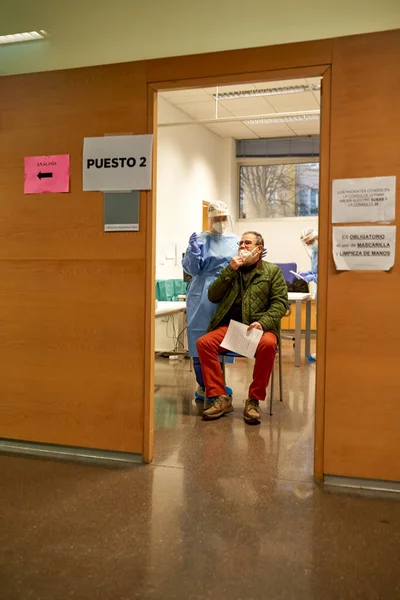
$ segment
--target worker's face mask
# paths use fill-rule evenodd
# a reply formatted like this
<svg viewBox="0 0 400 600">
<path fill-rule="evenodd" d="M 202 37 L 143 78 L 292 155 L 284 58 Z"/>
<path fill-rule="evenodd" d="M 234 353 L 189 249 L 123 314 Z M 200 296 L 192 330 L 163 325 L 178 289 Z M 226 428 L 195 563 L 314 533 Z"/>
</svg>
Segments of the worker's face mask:
<svg viewBox="0 0 400 600">
<path fill-rule="evenodd" d="M 318 240 L 314 240 L 311 244 L 304 244 L 304 247 L 309 257 L 311 258 L 312 254 L 317 251 L 318 247 Z"/>
<path fill-rule="evenodd" d="M 219 234 L 223 234 L 225 231 L 227 226 L 227 222 L 225 221 L 218 221 L 220 222 L 215 222 L 212 226 L 213 231 Z"/>
</svg>

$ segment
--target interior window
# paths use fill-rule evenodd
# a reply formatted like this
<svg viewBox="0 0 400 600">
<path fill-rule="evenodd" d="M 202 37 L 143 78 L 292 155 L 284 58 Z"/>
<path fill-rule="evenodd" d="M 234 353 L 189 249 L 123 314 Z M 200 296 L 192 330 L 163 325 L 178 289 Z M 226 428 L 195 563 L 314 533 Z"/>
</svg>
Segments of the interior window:
<svg viewBox="0 0 400 600">
<path fill-rule="evenodd" d="M 240 165 L 239 200 L 239 215 L 241 219 L 294 217 L 303 216 L 318 216 L 319 180 L 319 163 L 313 163 L 302 163 L 259 165 Z"/>
</svg>

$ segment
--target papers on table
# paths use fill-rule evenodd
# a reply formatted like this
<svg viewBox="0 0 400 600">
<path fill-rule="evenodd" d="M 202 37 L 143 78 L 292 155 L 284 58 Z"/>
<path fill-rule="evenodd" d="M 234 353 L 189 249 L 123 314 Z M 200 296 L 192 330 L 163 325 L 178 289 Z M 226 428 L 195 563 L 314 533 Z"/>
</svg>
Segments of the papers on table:
<svg viewBox="0 0 400 600">
<path fill-rule="evenodd" d="M 248 331 L 248 325 L 243 324 L 233 320 L 231 320 L 225 336 L 220 345 L 225 349 L 235 352 L 249 358 L 253 358 L 255 354 L 258 344 L 263 334 L 263 331 L 254 328 Z"/>
</svg>

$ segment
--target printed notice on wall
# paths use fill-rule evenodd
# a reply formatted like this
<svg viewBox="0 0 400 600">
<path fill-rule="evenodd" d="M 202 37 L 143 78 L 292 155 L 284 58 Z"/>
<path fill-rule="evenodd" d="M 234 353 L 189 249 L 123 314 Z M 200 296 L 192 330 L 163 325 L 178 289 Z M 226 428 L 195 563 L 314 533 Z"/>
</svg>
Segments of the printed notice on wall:
<svg viewBox="0 0 400 600">
<path fill-rule="evenodd" d="M 395 259 L 395 252 L 396 230 L 396 226 L 344 226 L 344 227 L 333 227 L 333 256 L 337 270 L 381 270 L 386 271 L 393 267 Z"/>
<path fill-rule="evenodd" d="M 110 232 L 139 231 L 139 191 L 135 190 L 127 193 L 104 193 L 104 232 Z"/>
<path fill-rule="evenodd" d="M 380 177 L 349 179 L 334 180 L 332 184 L 332 223 L 353 222 L 389 222 L 395 220 L 395 200 L 396 178 L 394 175 L 389 177 Z"/>
<path fill-rule="evenodd" d="M 135 190 L 151 190 L 152 176 L 152 153 L 153 135 L 131 135 L 109 136 L 84 139 L 83 156 L 83 191 L 102 191 L 119 192 Z"/>
</svg>

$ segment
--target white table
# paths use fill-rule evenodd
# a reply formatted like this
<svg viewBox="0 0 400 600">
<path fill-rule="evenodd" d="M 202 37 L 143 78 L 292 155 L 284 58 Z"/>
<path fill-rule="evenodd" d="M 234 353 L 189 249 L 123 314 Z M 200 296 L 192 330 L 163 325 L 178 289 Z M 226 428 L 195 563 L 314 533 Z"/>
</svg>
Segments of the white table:
<svg viewBox="0 0 400 600">
<path fill-rule="evenodd" d="M 167 354 L 187 355 L 187 349 L 185 351 L 184 336 L 181 337 L 181 333 L 185 330 L 186 326 L 186 302 L 178 301 L 158 301 L 157 306 L 155 310 L 155 319 L 175 314 L 179 314 L 178 323 L 178 329 L 179 333 L 178 336 L 177 351 L 167 353 Z"/>
<path fill-rule="evenodd" d="M 301 346 L 302 338 L 301 321 L 302 303 L 306 302 L 306 318 L 305 341 L 305 354 L 306 360 L 310 353 L 311 327 L 311 303 L 313 296 L 308 293 L 301 293 L 289 292 L 288 295 L 289 304 L 295 304 L 296 308 L 295 335 L 295 366 L 299 367 L 301 364 Z"/>
<path fill-rule="evenodd" d="M 159 301 L 155 310 L 155 316 L 156 318 L 187 311 L 186 310 L 186 302 L 164 301 Z"/>
</svg>

